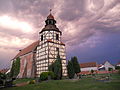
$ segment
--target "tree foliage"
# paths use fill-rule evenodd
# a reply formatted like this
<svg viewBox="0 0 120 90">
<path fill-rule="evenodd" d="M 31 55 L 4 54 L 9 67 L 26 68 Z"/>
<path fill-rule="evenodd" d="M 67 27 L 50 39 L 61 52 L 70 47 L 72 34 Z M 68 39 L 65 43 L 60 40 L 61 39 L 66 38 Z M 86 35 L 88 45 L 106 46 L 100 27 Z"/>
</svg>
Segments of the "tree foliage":
<svg viewBox="0 0 120 90">
<path fill-rule="evenodd" d="M 7 77 L 5 73 L 1 73 L 0 71 L 0 86 L 4 86 L 5 85 L 5 81 Z"/>
<path fill-rule="evenodd" d="M 13 61 L 12 66 L 10 73 L 10 77 L 17 77 L 18 73 L 19 75 L 20 67 L 20 58 L 18 57 L 17 59 Z"/>
<path fill-rule="evenodd" d="M 68 75 L 69 78 L 71 78 L 69 79 L 74 78 L 75 73 L 77 76 L 77 73 L 81 72 L 80 71 L 80 67 L 79 63 L 77 59 L 78 58 L 74 56 L 73 58 L 72 56 L 70 61 L 68 61 L 67 69 Z"/>
<path fill-rule="evenodd" d="M 94 72 L 93 68 L 91 71 L 92 75 Z"/>
<path fill-rule="evenodd" d="M 1 73 L 0 71 L 0 79 L 6 79 L 7 77 L 5 73 Z"/>
<path fill-rule="evenodd" d="M 112 71 L 114 69 L 112 68 L 108 68 L 108 71 Z"/>
<path fill-rule="evenodd" d="M 67 69 L 68 75 L 68 76 L 70 79 L 74 78 L 75 72 L 74 73 L 73 63 L 70 61 L 68 61 Z"/>
<path fill-rule="evenodd" d="M 80 72 L 80 66 L 76 56 L 75 56 L 71 58 L 71 61 L 73 65 L 74 71 L 76 74 Z"/>
<path fill-rule="evenodd" d="M 119 70 L 120 68 L 120 66 L 115 66 L 115 69 Z"/>
<path fill-rule="evenodd" d="M 59 53 L 57 57 L 57 58 L 54 63 L 52 63 L 49 67 L 49 71 L 55 72 L 54 73 L 57 80 L 58 78 L 58 80 L 62 78 L 62 64 L 61 59 L 59 55 Z"/>
<path fill-rule="evenodd" d="M 9 87 L 11 87 L 13 84 L 13 80 L 10 78 L 4 73 L 0 73 L 0 86 Z"/>
</svg>

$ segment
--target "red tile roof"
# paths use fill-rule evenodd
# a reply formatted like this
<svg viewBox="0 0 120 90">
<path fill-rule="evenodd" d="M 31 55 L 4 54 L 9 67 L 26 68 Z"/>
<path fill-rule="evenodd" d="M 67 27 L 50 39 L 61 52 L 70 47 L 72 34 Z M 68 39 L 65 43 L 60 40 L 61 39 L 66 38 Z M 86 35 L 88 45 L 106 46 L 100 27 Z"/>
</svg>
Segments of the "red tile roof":
<svg viewBox="0 0 120 90">
<path fill-rule="evenodd" d="M 81 71 L 81 72 L 76 75 L 78 75 L 82 74 L 83 75 L 91 74 L 91 72 L 89 71 Z"/>
<path fill-rule="evenodd" d="M 50 39 L 48 39 L 47 42 L 49 42 L 56 43 L 54 42 Z M 66 45 L 62 42 L 60 42 L 60 45 L 64 45 L 64 46 Z"/>
<path fill-rule="evenodd" d="M 80 74 L 85 75 L 92 74 L 91 71 L 82 71 L 76 75 L 82 75 Z M 97 70 L 94 70 L 94 74 L 97 73 Z"/>
<path fill-rule="evenodd" d="M 61 45 L 65 45 L 62 41 L 61 44 Z"/>
<path fill-rule="evenodd" d="M 101 74 L 114 73 L 118 73 L 118 70 L 108 71 L 98 71 L 94 70 L 94 74 Z M 78 73 L 76 74 L 78 75 L 87 75 L 92 74 L 91 71 L 82 71 Z"/>
<path fill-rule="evenodd" d="M 48 14 L 50 15 L 46 18 L 49 19 L 54 19 L 54 16 L 52 14 Z"/>
<path fill-rule="evenodd" d="M 59 31 L 59 29 L 54 25 L 49 25 L 45 26 L 42 30 L 46 30 L 53 29 L 57 31 Z"/>
<path fill-rule="evenodd" d="M 117 65 L 120 65 L 120 63 L 117 63 Z"/>
<path fill-rule="evenodd" d="M 39 40 L 37 41 L 36 41 L 31 44 L 25 48 L 20 51 L 14 58 L 14 59 L 18 57 L 28 53 L 34 51 L 35 49 L 39 44 Z"/>
<path fill-rule="evenodd" d="M 97 67 L 97 63 L 95 62 L 90 62 L 86 63 L 81 63 L 80 66 L 81 68 L 92 67 Z"/>
<path fill-rule="evenodd" d="M 48 39 L 47 42 L 54 42 L 50 39 Z"/>
<path fill-rule="evenodd" d="M 98 74 L 104 74 L 109 73 L 109 71 L 97 71 Z"/>
<path fill-rule="evenodd" d="M 99 67 L 104 66 L 102 64 L 98 64 L 100 65 L 96 65 Z"/>
</svg>

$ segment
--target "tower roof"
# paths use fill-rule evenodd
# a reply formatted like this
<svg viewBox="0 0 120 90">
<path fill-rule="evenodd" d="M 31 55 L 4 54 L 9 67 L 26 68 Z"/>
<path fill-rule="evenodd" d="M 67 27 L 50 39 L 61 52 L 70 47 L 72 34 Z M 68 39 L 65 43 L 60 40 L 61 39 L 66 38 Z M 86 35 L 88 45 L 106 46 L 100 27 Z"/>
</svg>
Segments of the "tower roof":
<svg viewBox="0 0 120 90">
<path fill-rule="evenodd" d="M 54 16 L 50 13 L 47 18 L 48 19 L 54 19 Z"/>
<path fill-rule="evenodd" d="M 95 62 L 89 62 L 85 63 L 81 63 L 80 66 L 81 68 L 92 67 L 97 67 L 97 63 Z"/>
<path fill-rule="evenodd" d="M 50 9 L 50 13 L 47 18 L 48 19 L 54 19 L 54 17 L 51 13 L 52 9 Z"/>
</svg>

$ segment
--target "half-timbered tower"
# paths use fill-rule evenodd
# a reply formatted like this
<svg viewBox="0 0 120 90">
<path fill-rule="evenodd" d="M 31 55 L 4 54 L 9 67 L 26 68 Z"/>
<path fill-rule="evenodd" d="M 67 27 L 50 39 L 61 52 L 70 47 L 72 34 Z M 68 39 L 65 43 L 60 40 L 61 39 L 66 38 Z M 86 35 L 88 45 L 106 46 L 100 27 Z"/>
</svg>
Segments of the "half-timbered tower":
<svg viewBox="0 0 120 90">
<path fill-rule="evenodd" d="M 61 40 L 62 32 L 57 28 L 56 24 L 56 20 L 55 20 L 53 15 L 50 13 L 45 22 L 45 26 L 39 33 L 39 42 L 40 40 L 38 47 L 37 46 L 36 61 L 37 70 L 36 73 L 38 77 L 42 71 L 43 72 L 44 72 L 48 71 L 49 64 L 50 66 L 56 59 L 58 54 L 59 54 L 62 61 L 62 66 L 63 72 L 62 70 L 63 76 L 66 76 L 67 75 L 66 68 L 66 59 L 65 46 L 64 42 L 63 44 Z"/>
</svg>

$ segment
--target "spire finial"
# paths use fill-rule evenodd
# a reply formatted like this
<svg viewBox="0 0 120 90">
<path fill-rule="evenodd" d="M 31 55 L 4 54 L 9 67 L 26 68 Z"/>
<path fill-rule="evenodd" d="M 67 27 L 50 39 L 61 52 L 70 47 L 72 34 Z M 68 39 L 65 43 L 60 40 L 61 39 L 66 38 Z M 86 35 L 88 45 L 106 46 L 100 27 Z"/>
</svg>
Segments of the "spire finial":
<svg viewBox="0 0 120 90">
<path fill-rule="evenodd" d="M 50 15 L 52 11 L 52 10 L 51 8 L 50 11 Z"/>
<path fill-rule="evenodd" d="M 54 17 L 51 13 L 52 9 L 50 9 L 50 13 L 47 18 L 48 19 L 54 19 Z"/>
</svg>

